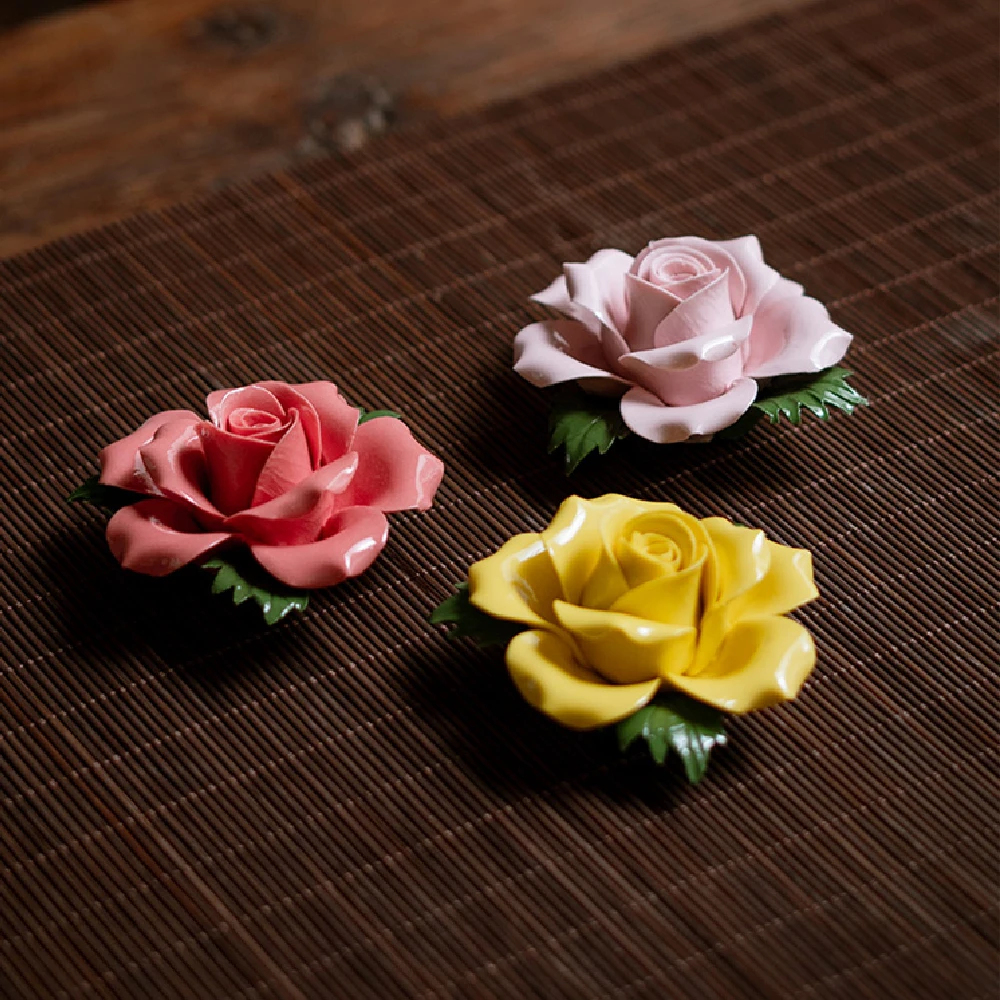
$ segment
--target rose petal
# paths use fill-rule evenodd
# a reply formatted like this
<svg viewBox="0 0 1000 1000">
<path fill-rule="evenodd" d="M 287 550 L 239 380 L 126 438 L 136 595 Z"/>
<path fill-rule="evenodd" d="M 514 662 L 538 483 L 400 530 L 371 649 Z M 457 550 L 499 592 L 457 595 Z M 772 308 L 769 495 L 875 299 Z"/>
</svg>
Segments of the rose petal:
<svg viewBox="0 0 1000 1000">
<path fill-rule="evenodd" d="M 716 593 L 706 593 L 705 610 L 701 625 L 701 639 L 693 672 L 699 675 L 712 663 L 727 634 L 739 621 L 785 614 L 818 597 L 813 577 L 811 552 L 770 542 L 762 531 L 736 526 L 720 518 L 709 518 L 704 523 L 715 547 Z"/>
<path fill-rule="evenodd" d="M 512 679 L 522 696 L 535 708 L 571 729 L 584 730 L 610 725 L 634 713 L 653 697 L 662 682 L 657 678 L 642 683 L 625 685 L 605 683 L 597 674 L 577 664 L 572 646 L 561 635 L 548 631 L 530 630 L 517 634 L 507 646 L 506 661 Z"/>
<path fill-rule="evenodd" d="M 765 299 L 756 313 L 750 340 L 750 354 L 745 367 L 748 374 L 761 378 L 794 373 L 816 372 L 836 364 L 846 352 L 852 340 L 851 335 L 833 323 L 826 308 L 817 300 L 809 297 L 789 295 L 782 287 L 775 297 Z"/>
<path fill-rule="evenodd" d="M 719 270 L 716 260 L 696 247 L 693 241 L 682 238 L 668 238 L 650 242 L 635 259 L 631 273 L 655 286 L 668 287 L 683 286 L 691 280 L 705 279 Z"/>
<path fill-rule="evenodd" d="M 750 335 L 752 318 L 746 317 L 689 341 L 626 355 L 619 359 L 620 369 L 637 384 L 651 391 L 670 406 L 686 406 L 703 403 L 721 396 L 740 378 L 743 368 L 742 345 Z"/>
<path fill-rule="evenodd" d="M 697 563 L 678 572 L 665 574 L 630 590 L 611 605 L 611 611 L 671 626 L 697 628 L 699 621 L 701 589 L 704 558 Z"/>
<path fill-rule="evenodd" d="M 804 287 L 800 284 L 779 275 L 777 280 L 758 304 L 757 309 L 764 305 L 771 307 L 781 300 L 799 298 L 805 296 Z"/>
<path fill-rule="evenodd" d="M 355 452 L 350 453 L 312 473 L 285 493 L 267 502 L 228 517 L 224 523 L 225 528 L 250 540 L 268 545 L 298 545 L 317 540 L 333 512 L 339 497 L 349 486 L 357 468 L 359 458 Z"/>
<path fill-rule="evenodd" d="M 628 297 L 628 319 L 624 333 L 625 340 L 631 350 L 643 350 L 653 346 L 655 342 L 655 331 L 666 318 L 679 304 L 681 300 L 670 291 L 664 288 L 650 284 L 630 273 L 625 278 Z"/>
<path fill-rule="evenodd" d="M 770 617 L 738 622 L 726 636 L 712 663 L 703 671 L 694 676 L 670 676 L 670 685 L 694 698 L 727 712 L 742 713 L 767 707 L 795 698 L 815 663 L 815 647 L 809 632 L 799 623 L 784 617 Z"/>
<path fill-rule="evenodd" d="M 684 672 L 693 661 L 698 635 L 696 628 L 672 625 L 613 611 L 596 610 L 556 601 L 553 607 L 559 623 L 579 645 L 585 663 L 607 680 L 619 684 L 635 684 Z"/>
<path fill-rule="evenodd" d="M 715 549 L 716 585 L 713 593 L 706 594 L 708 609 L 719 602 L 727 602 L 748 590 L 765 577 L 769 567 L 771 554 L 764 531 L 734 524 L 723 517 L 705 518 L 702 523 Z"/>
<path fill-rule="evenodd" d="M 430 507 L 444 472 L 444 464 L 415 440 L 404 422 L 392 417 L 376 417 L 358 427 L 352 446 L 359 458 L 357 471 L 344 499 L 344 505 L 372 506 L 387 513 L 411 509 L 425 510 Z"/>
<path fill-rule="evenodd" d="M 675 575 L 687 568 L 703 565 L 710 553 L 711 541 L 698 519 L 671 504 L 656 504 L 657 509 L 646 510 L 634 516 L 619 529 L 613 542 L 614 552 L 629 588 L 635 590 L 644 584 L 663 578 L 665 570 Z M 649 543 L 654 540 L 659 543 L 654 550 Z M 663 543 L 668 543 L 672 552 L 668 554 Z M 651 615 L 658 620 L 662 620 L 656 615 Z"/>
<path fill-rule="evenodd" d="M 320 381 L 292 386 L 310 402 L 318 415 L 321 428 L 322 450 L 322 462 L 325 464 L 341 457 L 350 449 L 358 424 L 359 410 L 347 403 L 332 383 Z"/>
<path fill-rule="evenodd" d="M 291 422 L 285 434 L 271 452 L 259 473 L 252 496 L 251 506 L 255 507 L 282 495 L 301 482 L 314 471 L 313 462 L 314 451 L 303 424 L 303 409 L 291 409 Z M 315 426 L 316 453 L 320 452 L 318 417 Z"/>
<path fill-rule="evenodd" d="M 544 289 L 530 296 L 530 299 L 555 310 L 562 312 L 569 316 L 572 308 L 572 300 L 569 293 L 565 275 L 561 275 Z"/>
<path fill-rule="evenodd" d="M 470 601 L 477 608 L 494 617 L 536 626 L 545 626 L 554 621 L 552 603 L 563 596 L 560 581 L 542 536 L 530 533 L 513 536 L 497 552 L 473 564 L 468 571 Z"/>
<path fill-rule="evenodd" d="M 570 262 L 564 265 L 564 274 L 551 283 L 547 288 L 531 296 L 533 300 L 562 312 L 582 324 L 595 334 L 599 332 L 602 324 L 621 330 L 626 317 L 624 283 L 624 277 L 633 261 L 629 255 L 615 249 L 601 249 L 585 262 Z"/>
<path fill-rule="evenodd" d="M 568 262 L 564 266 L 567 290 L 572 303 L 570 315 L 579 320 L 594 332 L 598 332 L 601 325 L 608 326 L 621 332 L 627 315 L 626 304 L 625 277 L 633 263 L 633 258 L 624 252 L 613 249 L 601 249 L 584 263 Z M 597 325 L 591 322 L 596 317 Z"/>
<path fill-rule="evenodd" d="M 819 593 L 814 581 L 811 551 L 782 545 L 766 540 L 766 546 L 769 558 L 767 571 L 762 578 L 744 592 L 730 600 L 730 621 L 786 614 L 817 598 Z"/>
<path fill-rule="evenodd" d="M 605 610 L 609 608 L 626 593 L 629 587 L 611 545 L 605 540 L 597 551 L 597 562 L 590 574 L 583 583 L 579 601 L 581 605 L 590 608 Z"/>
<path fill-rule="evenodd" d="M 208 480 L 203 444 L 199 429 L 204 422 L 193 424 L 185 418 L 162 424 L 151 440 L 139 449 L 139 459 L 149 478 L 161 495 L 199 512 L 209 523 L 221 521 L 222 515 L 205 494 Z"/>
<path fill-rule="evenodd" d="M 725 394 L 709 401 L 686 406 L 668 406 L 645 389 L 635 388 L 626 393 L 621 402 L 621 414 L 626 425 L 636 433 L 656 443 L 675 443 L 696 435 L 712 434 L 734 423 L 750 406 L 756 397 L 757 385 L 752 379 L 739 379 Z"/>
<path fill-rule="evenodd" d="M 540 536 L 545 545 L 558 579 L 562 596 L 571 603 L 579 603 L 584 584 L 594 573 L 604 544 L 601 532 L 599 512 L 602 506 L 572 495 L 563 502 L 547 528 L 541 532 Z"/>
<path fill-rule="evenodd" d="M 750 338 L 743 344 L 744 370 L 747 375 L 755 357 L 761 362 L 781 348 L 782 338 L 772 335 L 776 326 L 769 321 L 761 323 L 759 317 L 761 307 L 758 303 Z M 798 298 L 804 296 L 804 289 L 802 285 L 780 276 L 765 297 L 765 310 L 773 310 L 779 300 Z"/>
<path fill-rule="evenodd" d="M 172 410 L 159 413 L 149 418 L 135 431 L 123 438 L 105 447 L 99 454 L 99 461 L 101 466 L 100 483 L 143 493 L 154 493 L 155 489 L 138 459 L 139 449 L 152 440 L 157 430 L 165 424 L 183 420 L 192 426 L 202 421 L 194 412 L 183 410 Z"/>
<path fill-rule="evenodd" d="M 764 297 L 781 278 L 779 273 L 764 262 L 762 248 L 756 235 L 748 235 L 736 239 L 715 242 L 714 246 L 726 253 L 734 260 L 741 273 L 745 283 L 745 291 L 741 302 L 735 295 L 733 300 L 737 316 L 744 316 L 752 314 Z"/>
<path fill-rule="evenodd" d="M 232 536 L 226 532 L 205 532 L 189 511 L 168 500 L 151 499 L 121 508 L 108 523 L 106 535 L 111 552 L 124 568 L 155 577 L 164 576 L 202 556 L 221 544 L 231 540 Z"/>
<path fill-rule="evenodd" d="M 231 514 L 250 507 L 259 475 L 276 446 L 264 441 L 249 437 L 240 437 L 203 420 L 197 427 L 201 437 L 209 480 L 209 497 L 216 508 L 224 514 Z"/>
<path fill-rule="evenodd" d="M 729 292 L 728 277 L 724 274 L 720 274 L 696 293 L 680 302 L 654 329 L 650 343 L 641 347 L 633 341 L 633 350 L 666 347 L 710 335 L 733 324 L 735 317 Z"/>
<path fill-rule="evenodd" d="M 322 539 L 311 543 L 299 545 L 271 545 L 251 544 L 250 549 L 258 563 L 274 577 L 291 587 L 309 589 L 333 586 L 348 578 L 357 576 L 369 567 L 384 547 L 388 533 L 388 523 L 384 514 L 375 509 L 363 507 L 349 507 L 335 512 L 324 529 Z"/>
<path fill-rule="evenodd" d="M 715 560 L 708 563 L 703 583 L 704 607 L 701 624 L 701 636 L 695 665 L 691 673 L 697 673 L 713 660 L 725 635 L 738 618 L 739 597 L 764 579 L 770 566 L 771 550 L 763 531 L 735 525 L 723 518 L 708 518 L 702 522 L 714 548 Z"/>
<path fill-rule="evenodd" d="M 579 598 L 571 602 L 590 608 L 608 610 L 625 595 L 633 584 L 627 579 L 624 566 L 620 558 L 622 540 L 630 535 L 634 529 L 630 525 L 642 525 L 647 517 L 658 519 L 675 515 L 687 517 L 675 505 L 645 501 L 613 494 L 582 502 L 593 515 L 599 529 L 600 541 L 595 546 L 592 567 L 587 575 L 566 592 L 567 601 L 571 593 L 579 593 Z"/>
<path fill-rule="evenodd" d="M 568 320 L 556 320 L 532 324 L 523 328 L 514 341 L 514 370 L 537 388 L 582 378 L 599 380 L 610 385 L 624 385 L 623 381 L 609 371 L 600 340 L 580 323 Z"/>
<path fill-rule="evenodd" d="M 602 365 L 613 372 L 617 372 L 617 364 L 619 359 L 629 352 L 629 347 L 624 337 L 616 330 L 605 325 L 601 331 L 600 338 L 603 360 Z M 604 393 L 621 392 L 621 385 L 611 381 L 604 381 L 602 390 Z M 591 383 L 580 380 L 579 384 L 585 388 Z"/>
</svg>

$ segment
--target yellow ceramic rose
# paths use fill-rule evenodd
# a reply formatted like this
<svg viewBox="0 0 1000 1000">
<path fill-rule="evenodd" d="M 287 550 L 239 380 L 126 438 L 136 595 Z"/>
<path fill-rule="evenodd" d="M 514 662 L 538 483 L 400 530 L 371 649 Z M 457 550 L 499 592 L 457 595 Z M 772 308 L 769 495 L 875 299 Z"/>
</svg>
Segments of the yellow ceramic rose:
<svg viewBox="0 0 1000 1000">
<path fill-rule="evenodd" d="M 645 502 L 618 495 L 608 495 L 592 500 L 569 497 L 544 532 L 513 536 L 497 553 L 470 567 L 468 598 L 481 613 L 526 627 L 507 644 L 506 660 L 512 678 L 527 702 L 574 730 L 607 726 L 632 716 L 664 688 L 725 712 L 744 713 L 793 698 L 814 666 L 816 649 L 808 632 L 785 614 L 818 596 L 809 552 L 770 542 L 762 531 L 739 526 L 719 517 L 697 519 L 671 503 Z"/>
</svg>

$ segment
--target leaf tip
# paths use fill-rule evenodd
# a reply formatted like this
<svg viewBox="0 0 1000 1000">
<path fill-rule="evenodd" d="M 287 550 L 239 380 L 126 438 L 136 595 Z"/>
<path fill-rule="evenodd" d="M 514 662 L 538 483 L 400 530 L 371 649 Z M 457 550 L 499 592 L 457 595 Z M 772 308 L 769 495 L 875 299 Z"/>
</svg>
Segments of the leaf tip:
<svg viewBox="0 0 1000 1000">
<path fill-rule="evenodd" d="M 199 564 L 200 568 L 216 572 L 210 590 L 215 596 L 232 589 L 232 602 L 234 606 L 239 606 L 250 600 L 256 603 L 266 624 L 274 625 L 293 611 L 303 611 L 308 607 L 309 595 L 301 592 L 282 592 L 280 583 L 264 573 L 259 567 L 253 566 L 249 569 L 242 569 L 225 557 L 215 557 Z"/>
<path fill-rule="evenodd" d="M 624 750 L 640 736 L 645 739 L 651 758 L 658 765 L 663 765 L 672 751 L 679 757 L 689 784 L 697 784 L 706 774 L 712 747 L 725 745 L 726 741 L 721 712 L 678 692 L 661 694 L 618 724 L 617 730 L 620 749 Z"/>
</svg>

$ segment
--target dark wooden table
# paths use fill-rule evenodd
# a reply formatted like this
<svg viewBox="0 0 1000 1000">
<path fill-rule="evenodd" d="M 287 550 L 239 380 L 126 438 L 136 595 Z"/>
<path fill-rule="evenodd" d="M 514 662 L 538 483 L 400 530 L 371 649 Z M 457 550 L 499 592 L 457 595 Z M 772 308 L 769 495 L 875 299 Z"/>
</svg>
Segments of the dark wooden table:
<svg viewBox="0 0 1000 1000">
<path fill-rule="evenodd" d="M 30 23 L 0 36 L 0 257 L 139 211 L 171 204 L 320 154 L 354 151 L 374 134 L 432 116 L 453 116 L 774 10 L 792 7 L 804 0 L 374 0 L 335 3 L 307 0 L 225 3 L 218 0 L 125 0 L 102 3 Z"/>
</svg>

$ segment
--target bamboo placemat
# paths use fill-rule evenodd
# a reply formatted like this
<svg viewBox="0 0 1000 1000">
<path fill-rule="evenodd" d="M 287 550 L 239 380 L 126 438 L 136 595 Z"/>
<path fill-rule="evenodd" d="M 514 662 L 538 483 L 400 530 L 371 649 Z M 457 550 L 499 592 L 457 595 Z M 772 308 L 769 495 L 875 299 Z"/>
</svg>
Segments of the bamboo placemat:
<svg viewBox="0 0 1000 1000">
<path fill-rule="evenodd" d="M 3 891 L 0 987 L 6 997 L 787 998 L 979 998 L 996 994 L 998 432 L 996 9 L 987 0 L 838 0 L 758 23 L 461 120 L 407 130 L 346 161 L 323 161 L 192 204 L 81 235 L 0 264 L 3 398 L 0 610 Z M 566 494 L 613 491 L 674 500 L 701 516 L 719 512 L 813 551 L 823 599 L 801 612 L 820 648 L 819 666 L 798 702 L 732 723 L 730 744 L 696 790 L 634 755 L 619 759 L 608 734 L 571 735 L 532 712 L 514 693 L 498 653 L 447 640 L 424 620 L 468 566 L 513 532 L 541 528 Z M 94 468 L 97 449 L 162 408 L 200 408 L 209 389 L 263 379 L 333 379 L 357 405 L 397 408 L 449 469 L 432 512 L 395 517 L 388 548 L 362 579 L 316 596 L 305 615 L 270 629 L 180 579 L 149 580 L 120 572 L 103 542 L 104 516 L 62 500 Z M 545 397 L 509 371 L 512 335 L 541 311 L 526 300 L 567 260 L 669 234 L 730 236 L 758 232 L 770 261 L 829 305 L 836 321 L 857 335 L 848 362 L 873 405 L 853 417 L 756 430 L 743 443 L 654 449 L 629 441 L 567 480 L 544 448 Z"/>
</svg>

